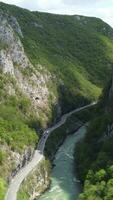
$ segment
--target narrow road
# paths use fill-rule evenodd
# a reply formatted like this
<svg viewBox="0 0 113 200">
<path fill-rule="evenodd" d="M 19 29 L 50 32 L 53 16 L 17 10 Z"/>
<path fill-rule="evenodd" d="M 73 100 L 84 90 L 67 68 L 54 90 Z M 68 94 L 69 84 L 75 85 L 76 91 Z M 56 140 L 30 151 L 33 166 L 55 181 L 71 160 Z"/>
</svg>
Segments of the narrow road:
<svg viewBox="0 0 113 200">
<path fill-rule="evenodd" d="M 63 124 L 65 123 L 66 119 L 74 113 L 76 113 L 87 108 L 91 107 L 96 104 L 98 103 L 96 102 L 94 102 L 90 104 L 74 110 L 62 116 L 60 121 L 50 128 L 49 128 L 46 130 L 44 132 L 38 144 L 37 151 L 36 149 L 34 155 L 32 159 L 26 166 L 21 169 L 11 182 L 8 189 L 7 193 L 5 197 L 5 200 L 16 200 L 17 198 L 17 194 L 19 190 L 20 186 L 22 182 L 29 174 L 38 164 L 44 157 L 43 153 L 46 141 L 52 131 L 59 127 Z"/>
</svg>

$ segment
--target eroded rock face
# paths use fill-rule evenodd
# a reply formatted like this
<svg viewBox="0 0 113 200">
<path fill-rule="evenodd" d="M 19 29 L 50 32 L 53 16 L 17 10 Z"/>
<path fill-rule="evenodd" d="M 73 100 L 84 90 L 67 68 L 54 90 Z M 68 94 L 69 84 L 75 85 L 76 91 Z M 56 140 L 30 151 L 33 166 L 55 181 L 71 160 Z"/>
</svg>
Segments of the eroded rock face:
<svg viewBox="0 0 113 200">
<path fill-rule="evenodd" d="M 49 161 L 48 161 L 44 159 L 39 163 L 39 164 L 30 174 L 23 182 L 20 188 L 20 190 L 23 194 L 24 193 L 26 192 L 29 196 L 29 200 L 33 200 L 40 196 L 49 186 L 50 184 L 50 165 Z"/>
<path fill-rule="evenodd" d="M 0 151 L 5 153 L 3 154 L 6 155 L 5 159 L 3 159 L 2 164 L 0 168 L 0 173 L 2 174 L 4 168 L 4 172 L 5 176 L 7 182 L 8 181 L 9 184 L 10 182 L 19 171 L 19 170 L 27 164 L 31 160 L 33 155 L 34 155 L 34 148 L 30 146 L 25 149 L 22 153 L 19 153 L 16 151 L 11 150 L 9 146 L 6 144 L 0 144 Z M 7 162 L 7 166 L 6 164 Z"/>
<path fill-rule="evenodd" d="M 5 50 L 1 50 L 0 53 L 0 67 L 4 73 L 11 73 L 9 74 L 14 75 L 14 68 L 10 53 L 9 52 Z"/>
<path fill-rule="evenodd" d="M 7 73 L 8 72 L 14 75 L 14 66 L 17 65 L 23 68 L 29 67 L 30 63 L 26 55 L 25 54 L 23 46 L 19 38 L 15 33 L 13 29 L 9 23 L 8 22 L 7 18 L 1 15 L 0 18 L 0 41 L 1 45 L 0 58 L 0 65 L 3 71 L 3 72 Z M 9 60 L 8 61 L 6 66 L 5 61 L 5 60 Z M 13 71 L 12 73 L 12 69 L 13 67 Z M 8 63 L 9 61 L 9 65 Z M 5 67 L 5 71 L 4 69 Z M 8 56 L 8 59 L 7 58 Z M 7 69 L 6 67 L 7 66 Z"/>
<path fill-rule="evenodd" d="M 29 60 L 25 53 L 23 46 L 20 39 L 23 35 L 20 27 L 19 24 L 16 19 L 12 16 L 8 17 L 8 15 L 3 15 L 1 12 L 0 17 L 0 45 L 1 43 L 0 50 L 0 68 L 4 74 L 5 73 L 9 74 L 15 79 L 15 83 L 16 83 L 14 88 L 11 89 L 12 84 L 10 87 L 10 95 L 12 95 L 16 94 L 14 90 L 15 90 L 15 87 L 18 88 L 23 94 L 29 98 L 33 107 L 33 108 L 37 115 L 40 115 L 41 111 L 42 110 L 46 110 L 46 112 L 50 112 L 50 105 L 48 104 L 56 104 L 56 99 L 54 95 L 48 88 L 48 82 L 52 82 L 55 78 L 50 73 L 47 69 L 37 63 L 37 71 L 36 69 Z M 29 75 L 26 71 L 30 71 Z M 11 93 L 12 90 L 13 93 Z"/>
<path fill-rule="evenodd" d="M 8 21 L 11 26 L 12 26 L 13 30 L 15 30 L 15 32 L 17 32 L 19 36 L 23 38 L 23 35 L 21 29 L 17 20 L 14 16 L 9 16 L 11 17 L 7 16 Z"/>
<path fill-rule="evenodd" d="M 27 147 L 22 155 L 16 152 L 12 151 L 11 150 L 9 159 L 14 161 L 12 162 L 15 162 L 15 166 L 13 170 L 12 169 L 10 176 L 9 174 L 8 179 L 9 183 L 19 171 L 19 170 L 27 164 L 29 163 L 29 162 L 32 158 L 34 153 L 34 149 L 32 147 L 28 147 L 28 149 Z"/>
<path fill-rule="evenodd" d="M 7 24 L 11 24 L 10 25 L 15 32 L 18 33 L 19 36 L 23 38 L 23 35 L 21 29 L 17 20 L 14 16 L 11 16 L 6 13 L 2 12 L 2 10 L 0 10 L 0 21 L 4 21 L 5 20 L 9 23 Z"/>
<path fill-rule="evenodd" d="M 42 74 L 39 72 L 35 70 L 33 74 L 33 71 L 30 76 L 31 77 L 23 76 L 23 74 L 17 69 L 15 70 L 15 74 L 17 81 L 18 85 L 25 95 L 26 94 L 31 101 L 34 106 L 35 109 L 40 108 L 46 108 L 48 105 L 48 100 L 50 93 L 47 87 L 47 84 L 50 79 L 51 81 L 51 74 L 46 72 Z M 55 100 L 54 96 L 53 95 L 53 100 Z"/>
<path fill-rule="evenodd" d="M 6 74 L 8 81 L 6 81 L 4 88 L 8 96 L 13 95 L 19 98 L 19 94 L 21 94 L 30 100 L 30 107 L 37 117 L 40 117 L 44 119 L 44 126 L 46 126 L 46 122 L 48 122 L 48 113 L 51 112 L 51 106 L 56 104 L 57 100 L 53 92 L 49 88 L 52 84 L 56 77 L 52 75 L 45 67 L 40 65 L 39 63 L 34 67 L 30 61 L 25 53 L 23 45 L 21 39 L 23 36 L 20 26 L 16 19 L 12 16 L 10 17 L 6 14 L 0 13 L 0 73 Z M 26 147 L 26 151 L 21 154 L 12 150 L 7 146 L 3 145 L 4 146 L 0 149 L 5 148 L 3 151 L 6 151 L 8 156 L 7 159 L 8 167 L 7 165 L 6 173 L 5 177 L 9 177 L 8 178 L 9 183 L 16 174 L 31 158 L 33 154 L 33 149 L 29 150 L 29 147 Z M 32 193 L 37 193 L 36 190 Z M 3 167 L 6 164 L 4 163 Z M 37 181 L 37 179 L 34 180 Z"/>
</svg>

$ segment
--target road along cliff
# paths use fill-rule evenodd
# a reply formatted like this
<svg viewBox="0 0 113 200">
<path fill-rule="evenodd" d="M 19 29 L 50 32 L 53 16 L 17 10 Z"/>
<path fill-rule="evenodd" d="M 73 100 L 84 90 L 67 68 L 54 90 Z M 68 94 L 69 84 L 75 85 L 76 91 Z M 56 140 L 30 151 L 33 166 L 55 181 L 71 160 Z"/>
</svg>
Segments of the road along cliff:
<svg viewBox="0 0 113 200">
<path fill-rule="evenodd" d="M 94 102 L 90 104 L 76 109 L 68 113 L 64 114 L 61 118 L 61 120 L 50 128 L 49 128 L 46 130 L 44 132 L 38 144 L 38 146 L 31 161 L 24 167 L 19 171 L 19 172 L 14 178 L 10 184 L 6 195 L 5 198 L 5 200 L 16 200 L 17 198 L 17 193 L 19 190 L 20 186 L 23 181 L 28 175 L 40 162 L 44 157 L 43 153 L 46 141 L 47 141 L 47 139 L 52 132 L 54 130 L 59 127 L 63 124 L 65 123 L 66 119 L 74 113 L 76 113 L 87 108 L 94 106 L 97 103 L 95 102 Z"/>
</svg>

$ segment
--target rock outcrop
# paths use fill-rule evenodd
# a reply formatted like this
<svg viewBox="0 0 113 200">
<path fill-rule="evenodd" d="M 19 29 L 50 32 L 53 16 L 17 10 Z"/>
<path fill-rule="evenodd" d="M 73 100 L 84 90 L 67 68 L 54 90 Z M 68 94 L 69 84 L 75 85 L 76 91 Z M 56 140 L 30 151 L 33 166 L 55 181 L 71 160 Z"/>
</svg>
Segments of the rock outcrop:
<svg viewBox="0 0 113 200">
<path fill-rule="evenodd" d="M 13 91 L 17 89 L 17 88 L 30 100 L 35 113 L 39 118 L 40 114 L 44 117 L 46 122 L 46 115 L 50 112 L 51 106 L 52 105 L 57 104 L 57 100 L 53 93 L 53 92 L 48 89 L 48 82 L 50 86 L 52 83 L 55 79 L 55 76 L 52 76 L 51 74 L 45 67 L 38 64 L 34 67 L 30 61 L 25 53 L 23 45 L 20 39 L 20 38 L 24 37 L 23 36 L 20 26 L 15 17 L 11 16 L 5 15 L 1 13 L 0 16 L 0 43 L 2 44 L 0 47 L 0 69 L 1 69 L 3 73 L 8 74 L 13 77 L 15 81 L 15 85 L 14 87 L 11 83 L 10 86 L 10 95 L 13 95 L 17 93 Z M 9 88 L 9 83 L 8 86 L 4 86 Z M 9 93 L 9 89 L 7 92 Z"/>
<path fill-rule="evenodd" d="M 50 165 L 49 161 L 48 161 L 44 159 L 39 163 L 39 164 L 37 168 L 34 169 L 31 173 L 26 179 L 21 186 L 20 190 L 18 194 L 19 195 L 20 193 L 23 197 L 26 192 L 28 198 L 30 199 L 28 200 L 33 200 L 37 198 L 39 196 L 49 187 L 50 183 Z"/>
</svg>

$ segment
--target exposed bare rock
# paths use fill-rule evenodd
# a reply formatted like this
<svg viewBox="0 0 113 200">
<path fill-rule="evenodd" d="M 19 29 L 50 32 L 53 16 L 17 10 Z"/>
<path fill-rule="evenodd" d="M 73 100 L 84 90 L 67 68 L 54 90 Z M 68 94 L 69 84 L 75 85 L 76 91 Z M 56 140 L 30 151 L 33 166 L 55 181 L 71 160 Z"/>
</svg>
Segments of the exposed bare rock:
<svg viewBox="0 0 113 200">
<path fill-rule="evenodd" d="M 15 29 L 15 33 L 16 31 L 19 35 L 20 36 L 23 38 L 23 35 L 21 29 L 17 20 L 14 16 L 9 16 L 11 17 L 7 16 L 8 21 L 12 27 L 13 29 L 14 31 Z"/>
<path fill-rule="evenodd" d="M 4 21 L 2 20 L 6 19 L 16 33 L 19 33 L 17 34 L 23 38 L 23 33 L 22 35 L 21 27 L 20 27 L 18 22 L 16 18 L 13 16 L 8 15 L 8 13 L 3 13 L 5 12 L 0 11 L 0 21 Z"/>
<path fill-rule="evenodd" d="M 4 16 L 1 17 L 0 18 L 0 42 L 2 45 L 0 53 L 0 66 L 2 67 L 3 71 L 3 72 L 7 73 L 7 72 L 12 74 L 12 68 L 13 70 L 13 75 L 14 73 L 14 69 L 13 69 L 15 65 L 17 65 L 23 68 L 29 67 L 30 63 L 26 55 L 25 54 L 23 46 L 19 38 L 15 33 L 13 29 L 9 23 L 8 22 L 7 18 L 2 17 Z M 6 59 L 6 63 L 5 61 Z M 7 69 L 6 67 L 7 65 Z M 4 69 L 5 67 L 5 71 Z"/>
<path fill-rule="evenodd" d="M 50 182 L 50 176 L 49 178 L 50 172 L 50 165 L 48 161 L 44 159 L 39 163 L 39 164 L 30 174 L 26 179 L 27 180 L 24 180 L 22 185 L 20 189 L 21 192 L 24 192 L 29 193 L 29 199 L 32 200 L 36 199 L 37 197 L 41 195 L 41 193 L 45 191 L 49 186 Z"/>
<path fill-rule="evenodd" d="M 5 50 L 1 50 L 0 53 L 0 67 L 4 73 L 9 73 L 14 76 L 14 68 L 10 53 L 9 52 Z"/>
<path fill-rule="evenodd" d="M 24 153 L 21 155 L 19 153 L 11 151 L 10 153 L 11 153 L 10 159 L 14 162 L 15 162 L 15 166 L 11 173 L 9 177 L 8 178 L 10 182 L 12 178 L 17 174 L 19 170 L 27 164 L 28 164 L 28 163 L 32 158 L 34 151 L 35 150 L 31 147 L 27 147 L 29 148 L 25 149 Z"/>
<path fill-rule="evenodd" d="M 50 103 L 55 104 L 57 101 L 53 93 L 48 88 L 48 82 L 51 82 L 56 78 L 51 75 L 49 71 L 47 71 L 45 67 L 38 64 L 37 65 L 37 71 L 35 68 L 29 60 L 25 53 L 23 46 L 18 35 L 19 34 L 20 34 L 22 38 L 22 33 L 19 25 L 16 19 L 12 16 L 9 19 L 7 15 L 4 15 L 0 14 L 0 42 L 2 45 L 0 49 L 0 69 L 4 72 L 2 73 L 7 73 L 11 75 L 15 80 L 15 85 L 14 87 L 11 83 L 10 86 L 10 90 L 8 90 L 8 94 L 13 95 L 15 94 L 15 86 L 27 97 L 30 99 L 35 112 L 39 115 L 40 115 L 41 110 L 46 111 L 47 114 L 50 110 Z M 7 83 L 6 84 L 5 88 L 8 88 Z M 26 71 L 30 71 L 29 75 Z M 44 111 L 43 114 L 44 116 Z"/>
</svg>

